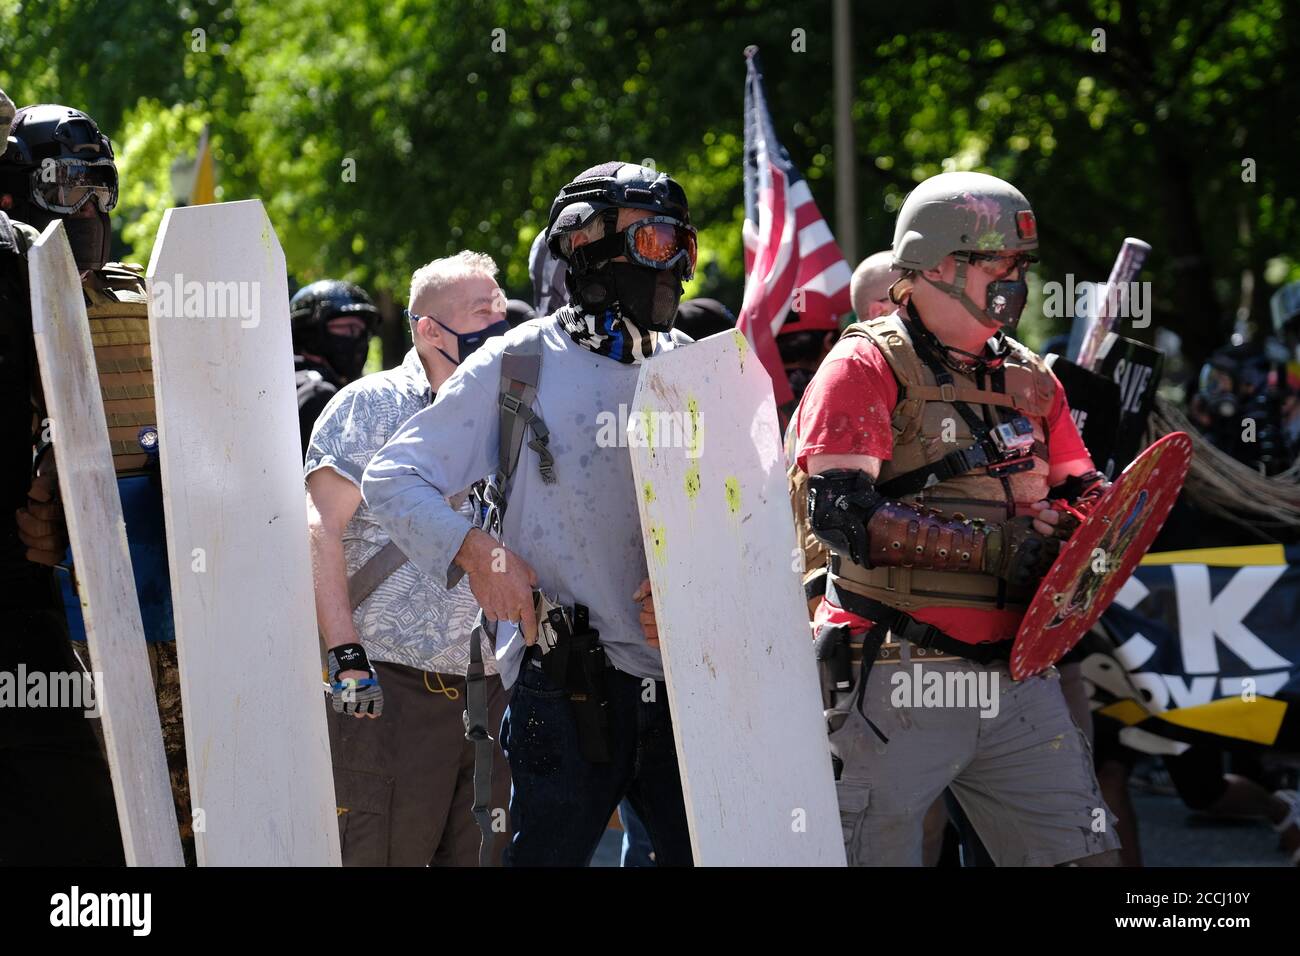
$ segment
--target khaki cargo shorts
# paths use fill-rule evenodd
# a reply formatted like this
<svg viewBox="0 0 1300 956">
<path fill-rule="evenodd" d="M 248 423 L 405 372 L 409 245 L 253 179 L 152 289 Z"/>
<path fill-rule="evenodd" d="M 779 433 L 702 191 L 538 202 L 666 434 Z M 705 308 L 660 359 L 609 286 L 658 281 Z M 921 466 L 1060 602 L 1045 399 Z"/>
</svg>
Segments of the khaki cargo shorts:
<svg viewBox="0 0 1300 956">
<path fill-rule="evenodd" d="M 905 643 L 899 661 L 875 663 L 870 673 L 862 709 L 888 740 L 882 743 L 855 708 L 856 692 L 837 695 L 834 708 L 827 712 L 832 752 L 838 769 L 837 790 L 848 862 L 858 866 L 921 866 L 924 818 L 930 805 L 950 787 L 998 866 L 1053 866 L 1119 848 L 1113 817 L 1102 798 L 1093 767 L 1091 745 L 1070 717 L 1056 670 L 1016 683 L 1003 663 L 984 665 L 957 659 L 927 661 Z"/>
</svg>

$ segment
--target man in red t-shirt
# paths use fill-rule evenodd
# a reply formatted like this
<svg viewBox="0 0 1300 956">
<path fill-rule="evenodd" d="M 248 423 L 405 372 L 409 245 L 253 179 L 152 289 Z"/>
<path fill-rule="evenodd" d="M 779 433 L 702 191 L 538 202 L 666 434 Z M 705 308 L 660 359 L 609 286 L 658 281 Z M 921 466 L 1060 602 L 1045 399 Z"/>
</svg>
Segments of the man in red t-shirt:
<svg viewBox="0 0 1300 956">
<path fill-rule="evenodd" d="M 808 477 L 808 524 L 830 554 L 826 596 L 817 612 L 819 661 L 840 663 L 831 677 L 828 716 L 849 863 L 904 866 L 921 862 L 922 817 L 946 787 L 951 789 L 998 865 L 1114 864 L 1118 843 L 1093 772 L 1089 744 L 1070 718 L 1055 671 L 1015 683 L 1005 663 L 1027 603 L 1071 530 L 1104 487 L 1070 417 L 1061 386 L 1039 357 L 1003 333 L 1017 322 L 1027 294 L 1023 275 L 1037 246 L 1036 223 L 1026 198 L 1009 183 L 974 172 L 936 175 L 912 192 L 899 211 L 892 262 L 903 274 L 890 290 L 898 311 L 852 327 L 831 351 L 804 396 L 795 418 L 797 465 Z M 863 661 L 854 689 L 851 673 L 843 668 L 854 657 Z"/>
<path fill-rule="evenodd" d="M 796 412 L 798 466 L 809 474 L 859 463 L 878 474 L 881 463 L 892 459 L 891 419 L 897 404 L 898 385 L 883 355 L 867 336 L 845 338 L 832 349 Z M 1022 611 L 921 607 L 911 613 L 915 619 L 938 627 L 959 640 L 975 643 L 1014 638 L 1020 622 Z M 1070 414 L 1063 388 L 1053 375 L 1055 389 L 1046 425 L 1049 438 L 1049 485 L 1059 485 L 1070 475 L 1083 475 L 1095 468 Z M 814 623 L 848 623 L 852 628 L 865 629 L 871 622 L 823 600 Z M 1048 512 L 1039 531 L 1050 535 L 1059 515 L 1042 500 L 1030 506 Z"/>
</svg>

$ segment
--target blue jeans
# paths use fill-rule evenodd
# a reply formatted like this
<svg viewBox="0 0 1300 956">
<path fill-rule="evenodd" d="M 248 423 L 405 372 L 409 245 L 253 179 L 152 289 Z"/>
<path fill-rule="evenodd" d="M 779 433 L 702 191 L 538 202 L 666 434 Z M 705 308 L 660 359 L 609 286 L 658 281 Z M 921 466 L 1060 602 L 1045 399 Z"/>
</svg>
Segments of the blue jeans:
<svg viewBox="0 0 1300 956">
<path fill-rule="evenodd" d="M 502 725 L 500 738 L 512 772 L 510 819 L 514 831 L 504 861 L 511 866 L 587 866 L 617 805 L 625 796 L 644 823 L 659 866 L 689 865 L 693 862 L 665 683 L 655 682 L 652 689 L 641 679 L 611 668 L 606 671 L 610 763 L 590 763 L 581 756 L 572 708 L 564 690 L 548 680 L 541 670 L 525 659 Z"/>
</svg>

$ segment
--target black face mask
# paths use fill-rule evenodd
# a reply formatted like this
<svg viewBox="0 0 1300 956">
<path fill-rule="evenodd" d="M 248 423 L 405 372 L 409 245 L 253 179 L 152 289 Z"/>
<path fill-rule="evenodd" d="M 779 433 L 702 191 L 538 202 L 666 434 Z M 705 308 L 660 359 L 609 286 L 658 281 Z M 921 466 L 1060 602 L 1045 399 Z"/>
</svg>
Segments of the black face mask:
<svg viewBox="0 0 1300 956">
<path fill-rule="evenodd" d="M 55 219 L 62 218 L 71 251 L 79 273 L 100 269 L 109 261 L 111 238 L 111 222 L 108 213 L 98 211 L 91 218 L 72 218 L 55 216 L 32 203 L 18 201 L 10 215 L 42 232 Z"/>
<path fill-rule="evenodd" d="M 460 333 L 456 332 L 434 317 L 428 316 L 448 333 L 456 338 L 458 357 L 454 358 L 441 348 L 437 349 L 446 359 L 456 365 L 460 365 L 489 338 L 505 334 L 510 330 L 509 322 L 504 319 L 494 323 L 485 328 L 468 333 Z"/>
<path fill-rule="evenodd" d="M 1027 301 L 1028 288 L 1026 282 L 1022 280 L 1003 279 L 990 282 L 986 289 L 986 300 L 985 315 L 1009 331 L 1014 332 Z"/>
<path fill-rule="evenodd" d="M 1027 301 L 1028 287 L 1024 279 L 1001 279 L 990 282 L 986 288 L 985 304 L 982 309 L 965 293 L 965 277 L 969 262 L 959 261 L 955 279 L 952 283 L 925 279 L 930 284 L 958 301 L 969 314 L 986 327 L 995 330 L 1000 328 L 1014 332 Z"/>
<path fill-rule="evenodd" d="M 657 270 L 627 262 L 610 262 L 581 276 L 570 274 L 566 279 L 570 284 L 577 303 L 591 313 L 599 314 L 616 302 L 624 315 L 642 329 L 667 332 L 672 329 L 683 290 L 680 265 L 670 270 Z"/>
<path fill-rule="evenodd" d="M 369 336 L 363 335 L 357 337 L 336 335 L 327 332 L 322 336 L 320 357 L 326 361 L 336 374 L 350 382 L 361 377 L 369 350 Z"/>
</svg>

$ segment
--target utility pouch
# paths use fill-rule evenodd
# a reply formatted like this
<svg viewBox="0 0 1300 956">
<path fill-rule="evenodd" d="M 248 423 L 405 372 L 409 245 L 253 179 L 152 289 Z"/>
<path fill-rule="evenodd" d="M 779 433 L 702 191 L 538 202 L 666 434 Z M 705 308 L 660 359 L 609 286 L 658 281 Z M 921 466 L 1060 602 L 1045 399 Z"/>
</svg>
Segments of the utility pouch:
<svg viewBox="0 0 1300 956">
<path fill-rule="evenodd" d="M 837 694 L 846 693 L 852 690 L 852 668 L 850 652 L 851 629 L 845 624 L 826 624 L 819 629 L 814 646 L 822 694 L 824 709 L 829 710 L 835 707 Z"/>
<path fill-rule="evenodd" d="M 568 664 L 570 680 L 567 686 L 574 712 L 580 748 L 583 758 L 593 763 L 609 763 L 608 697 L 606 683 L 607 662 L 604 649 L 599 643 L 599 632 L 589 626 L 588 609 L 577 603 L 574 609 L 572 646 Z"/>
</svg>

